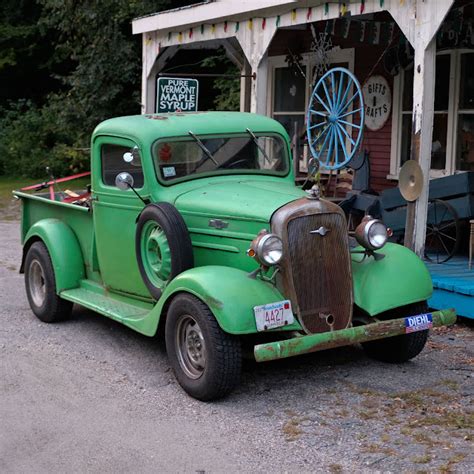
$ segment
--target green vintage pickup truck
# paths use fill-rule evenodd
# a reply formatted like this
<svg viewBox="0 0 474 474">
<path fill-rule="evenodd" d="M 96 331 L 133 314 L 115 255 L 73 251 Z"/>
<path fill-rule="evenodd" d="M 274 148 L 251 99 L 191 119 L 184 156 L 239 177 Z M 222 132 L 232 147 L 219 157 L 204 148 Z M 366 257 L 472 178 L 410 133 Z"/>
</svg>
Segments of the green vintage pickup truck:
<svg viewBox="0 0 474 474">
<path fill-rule="evenodd" d="M 169 360 L 178 381 L 188 394 L 203 401 L 225 396 L 239 381 L 243 347 L 251 346 L 256 360 L 262 362 L 359 342 L 371 357 L 390 362 L 403 362 L 416 356 L 424 347 L 430 327 L 454 323 L 456 314 L 450 310 L 429 313 L 426 302 L 433 290 L 429 274 L 423 262 L 407 248 L 387 242 L 387 230 L 383 223 L 367 215 L 351 237 L 348 233 L 345 215 L 339 206 L 321 198 L 314 187 L 309 193 L 295 186 L 289 138 L 281 124 L 269 118 L 247 113 L 209 112 L 118 117 L 101 123 L 93 133 L 91 147 L 91 189 L 75 194 L 58 191 L 47 193 L 14 192 L 23 202 L 21 232 L 26 291 L 32 311 L 41 321 L 54 322 L 68 317 L 75 302 L 113 319 L 149 337 L 164 332 Z"/>
</svg>

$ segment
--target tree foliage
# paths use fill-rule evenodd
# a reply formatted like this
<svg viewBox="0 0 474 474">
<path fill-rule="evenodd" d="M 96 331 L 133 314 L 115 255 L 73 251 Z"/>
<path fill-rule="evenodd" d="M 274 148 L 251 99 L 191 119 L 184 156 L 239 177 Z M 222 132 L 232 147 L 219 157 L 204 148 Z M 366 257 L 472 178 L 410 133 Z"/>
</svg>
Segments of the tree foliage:
<svg viewBox="0 0 474 474">
<path fill-rule="evenodd" d="M 141 67 L 141 36 L 131 34 L 131 20 L 138 16 L 157 12 L 165 8 L 191 4 L 197 1 L 175 0 L 1 0 L 0 5 L 0 154 L 0 174 L 21 175 L 33 177 L 45 177 L 45 167 L 49 166 L 55 175 L 69 174 L 89 168 L 89 140 L 94 127 L 103 120 L 115 116 L 140 113 Z M 217 92 L 216 109 L 238 110 L 239 81 L 218 80 L 214 83 Z M 233 74 L 237 70 L 223 53 L 219 53 L 210 59 L 208 66 Z"/>
<path fill-rule="evenodd" d="M 11 85 L 5 96 L 0 98 L 0 173 L 43 176 L 46 165 L 58 174 L 81 170 L 88 167 L 88 152 L 90 134 L 99 122 L 113 116 L 140 113 L 141 51 L 140 36 L 131 36 L 131 18 L 158 11 L 169 3 L 165 0 L 105 0 L 97 1 L 51 0 L 7 0 L 0 6 L 3 14 L 0 23 L 0 77 Z M 44 71 L 49 79 L 38 94 L 31 94 L 32 81 L 38 75 L 37 71 Z M 24 77 L 21 89 L 15 88 L 15 78 L 19 77 L 30 67 L 35 73 L 32 78 Z M 44 63 L 37 63 L 37 52 Z"/>
</svg>

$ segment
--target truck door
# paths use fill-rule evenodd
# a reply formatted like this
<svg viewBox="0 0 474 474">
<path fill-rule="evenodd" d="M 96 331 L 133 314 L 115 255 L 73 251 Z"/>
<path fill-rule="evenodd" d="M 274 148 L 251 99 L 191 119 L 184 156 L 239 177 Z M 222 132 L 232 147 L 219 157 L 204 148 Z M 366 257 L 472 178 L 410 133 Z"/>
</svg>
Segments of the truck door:
<svg viewBox="0 0 474 474">
<path fill-rule="evenodd" d="M 99 137 L 93 143 L 93 215 L 95 231 L 97 254 L 101 276 L 105 287 L 116 292 L 149 297 L 150 295 L 140 275 L 135 252 L 135 238 L 136 220 L 144 206 L 143 202 L 129 189 L 125 191 L 118 189 L 115 184 L 115 177 L 121 172 L 127 172 L 131 174 L 134 180 L 134 188 L 146 200 L 149 196 L 148 188 L 143 172 L 140 152 L 136 143 L 127 139 L 112 137 Z"/>
</svg>

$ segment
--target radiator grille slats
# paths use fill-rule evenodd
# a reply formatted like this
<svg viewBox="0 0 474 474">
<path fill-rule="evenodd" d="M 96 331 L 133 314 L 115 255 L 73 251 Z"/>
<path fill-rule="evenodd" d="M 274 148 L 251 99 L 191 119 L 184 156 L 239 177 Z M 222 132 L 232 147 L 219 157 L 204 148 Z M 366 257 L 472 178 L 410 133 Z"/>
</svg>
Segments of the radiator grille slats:
<svg viewBox="0 0 474 474">
<path fill-rule="evenodd" d="M 297 309 L 300 321 L 308 333 L 316 333 L 346 328 L 351 320 L 352 310 L 352 280 L 350 267 L 346 225 L 344 216 L 338 213 L 324 213 L 297 217 L 288 221 L 287 232 L 292 282 L 297 303 Z M 310 232 L 322 227 L 329 229 L 325 236 Z"/>
</svg>

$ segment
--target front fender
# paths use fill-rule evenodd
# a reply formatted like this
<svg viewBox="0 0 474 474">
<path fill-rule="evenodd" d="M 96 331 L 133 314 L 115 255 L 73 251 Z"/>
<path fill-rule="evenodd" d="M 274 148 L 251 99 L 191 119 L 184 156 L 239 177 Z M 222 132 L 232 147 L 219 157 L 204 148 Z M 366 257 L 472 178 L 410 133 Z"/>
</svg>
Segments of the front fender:
<svg viewBox="0 0 474 474">
<path fill-rule="evenodd" d="M 82 253 L 79 243 L 76 236 L 71 228 L 61 220 L 52 218 L 48 218 L 36 222 L 28 231 L 24 240 L 23 255 L 23 259 L 20 272 L 23 271 L 24 260 L 27 252 L 32 243 L 37 240 L 41 240 L 46 246 L 50 256 L 55 274 L 56 292 L 59 293 L 64 290 L 78 287 L 80 280 L 84 278 L 84 265 Z"/>
<path fill-rule="evenodd" d="M 433 290 L 431 277 L 424 263 L 417 255 L 407 248 L 398 244 L 388 243 L 378 252 L 385 255 L 383 259 L 375 261 L 373 257 L 368 257 L 362 260 L 360 254 L 353 254 L 352 266 L 354 297 L 355 304 L 372 316 L 397 307 L 429 299 Z"/>
<path fill-rule="evenodd" d="M 190 269 L 177 276 L 166 288 L 157 304 L 150 313 L 148 320 L 149 325 L 146 332 L 152 334 L 156 333 L 160 317 L 163 310 L 174 295 L 181 292 L 186 292 L 194 295 L 208 305 L 220 326 L 224 331 L 233 334 L 248 334 L 257 332 L 253 310 L 254 306 L 285 300 L 284 296 L 271 284 L 256 278 L 250 278 L 247 272 L 235 268 L 220 266 L 204 266 Z M 284 329 L 300 329 L 300 325 L 296 323 Z"/>
</svg>

